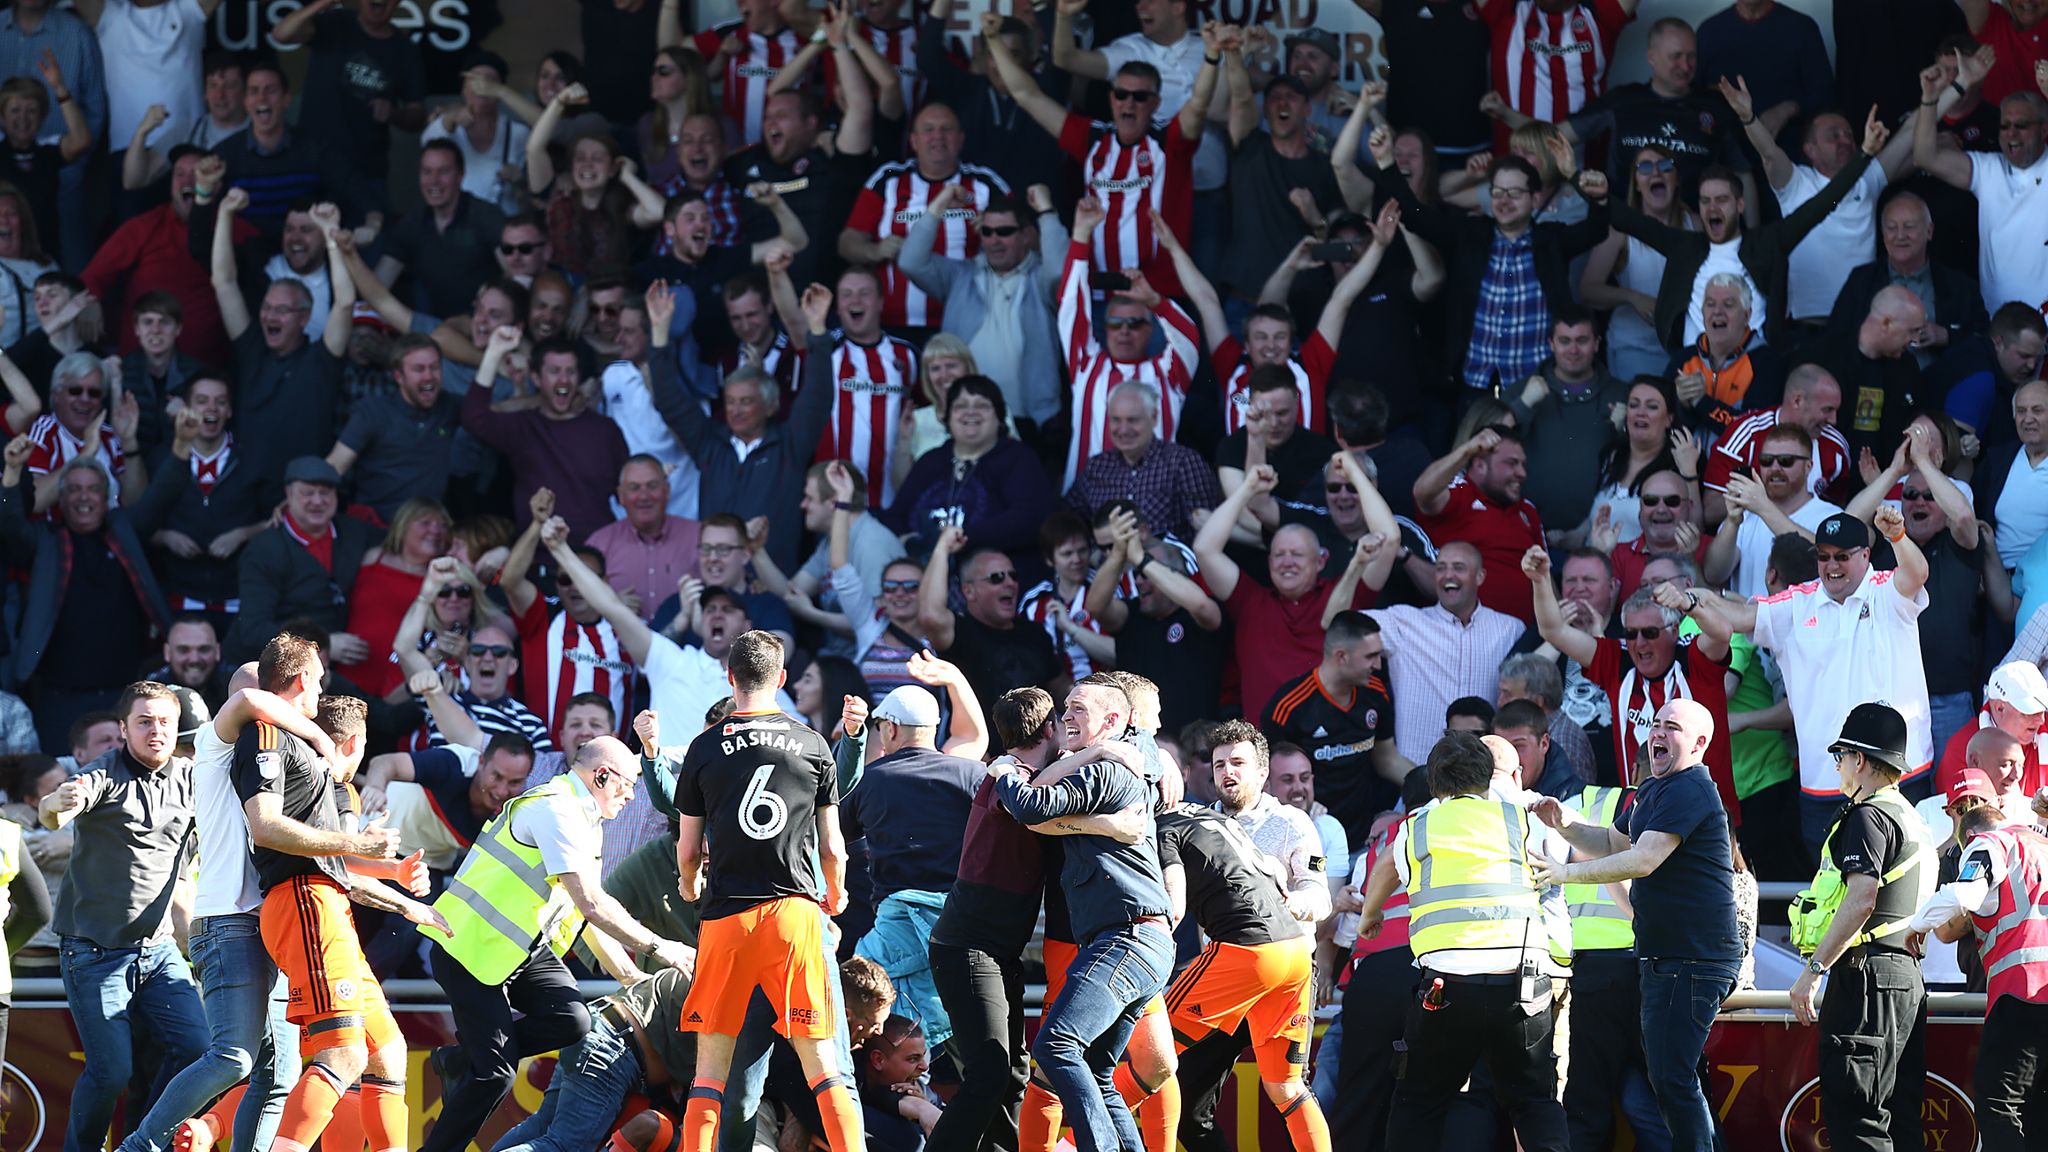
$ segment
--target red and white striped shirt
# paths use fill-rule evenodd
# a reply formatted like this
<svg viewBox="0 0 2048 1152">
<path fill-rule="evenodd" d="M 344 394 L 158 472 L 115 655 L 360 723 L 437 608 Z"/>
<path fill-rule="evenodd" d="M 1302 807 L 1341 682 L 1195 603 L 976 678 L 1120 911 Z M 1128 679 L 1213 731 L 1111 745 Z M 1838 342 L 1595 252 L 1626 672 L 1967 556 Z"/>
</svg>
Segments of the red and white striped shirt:
<svg viewBox="0 0 2048 1152">
<path fill-rule="evenodd" d="M 526 707 L 546 724 L 550 738 L 559 742 L 561 729 L 572 697 L 590 691 L 608 698 L 621 725 L 629 715 L 635 667 L 610 624 L 602 620 L 580 625 L 564 611 L 549 615 L 545 601 L 537 596 L 518 620 Z"/>
<path fill-rule="evenodd" d="M 832 351 L 832 376 L 838 388 L 834 413 L 822 437 L 817 454 L 817 460 L 847 459 L 858 465 L 867 479 L 869 508 L 882 508 L 894 500 L 894 486 L 888 465 L 904 404 L 911 402 L 918 380 L 918 357 L 914 346 L 899 338 L 885 335 L 873 346 L 862 346 L 838 333 Z"/>
<path fill-rule="evenodd" d="M 1544 122 L 1562 122 L 1604 91 L 1606 70 L 1621 30 L 1633 17 L 1615 0 L 1584 0 L 1563 12 L 1545 12 L 1538 0 L 1493 0 L 1480 9 L 1492 32 L 1492 84 L 1514 110 Z"/>
<path fill-rule="evenodd" d="M 221 445 L 209 456 L 201 454 L 195 445 L 191 450 L 189 464 L 193 480 L 203 495 L 209 495 L 227 468 L 233 447 L 232 432 L 223 437 Z"/>
<path fill-rule="evenodd" d="M 1088 284 L 1089 249 L 1079 241 L 1071 242 L 1061 284 L 1058 323 L 1072 385 L 1072 440 L 1061 490 L 1071 489 L 1084 463 L 1107 447 L 1106 425 L 1109 393 L 1115 386 L 1133 378 L 1151 385 L 1160 395 L 1160 408 L 1154 423 L 1154 436 L 1171 442 L 1198 360 L 1198 330 L 1190 316 L 1164 295 L 1154 314 L 1165 336 L 1165 349 L 1152 359 L 1133 362 L 1114 361 L 1093 337 Z"/>
<path fill-rule="evenodd" d="M 1739 467 L 1756 472 L 1757 458 L 1770 431 L 1779 423 L 1781 407 L 1772 407 L 1747 414 L 1728 429 L 1709 454 L 1703 475 L 1703 484 L 1709 490 L 1725 492 L 1732 473 Z M 1815 437 L 1811 453 L 1812 465 L 1809 475 L 1812 489 L 1817 493 L 1826 491 L 1847 473 L 1852 456 L 1850 448 L 1842 434 L 1832 424 L 1823 426 L 1819 436 Z"/>
<path fill-rule="evenodd" d="M 1136 266 L 1163 296 L 1180 296 L 1182 291 L 1170 257 L 1154 240 L 1149 212 L 1156 208 L 1177 237 L 1189 238 L 1192 219 L 1193 158 L 1201 140 L 1187 140 L 1175 122 L 1126 148 L 1111 127 L 1069 112 L 1060 140 L 1061 148 L 1081 162 L 1086 190 L 1102 203 L 1106 216 L 1094 235 L 1093 261 L 1095 269 L 1112 272 Z"/>
<path fill-rule="evenodd" d="M 1301 426 L 1318 433 L 1324 432 L 1327 424 L 1326 398 L 1328 380 L 1334 366 L 1335 353 L 1317 330 L 1285 364 L 1295 379 L 1299 406 L 1298 419 Z M 1225 434 L 1233 433 L 1245 424 L 1251 401 L 1248 381 L 1252 367 L 1245 358 L 1242 343 L 1234 336 L 1226 336 L 1211 354 L 1212 370 L 1223 381 Z"/>
<path fill-rule="evenodd" d="M 904 108 L 906 117 L 919 109 L 924 101 L 926 86 L 917 63 L 917 38 L 915 22 L 909 22 L 895 29 L 883 29 L 862 16 L 859 23 L 859 32 L 875 50 L 897 73 L 902 90 Z M 836 57 L 828 53 L 826 60 L 826 77 L 828 88 L 836 85 Z"/>
<path fill-rule="evenodd" d="M 1062 635 L 1052 617 L 1052 606 L 1062 602 L 1054 582 L 1048 579 L 1039 583 L 1024 593 L 1019 606 L 1019 615 L 1043 628 L 1050 638 L 1055 650 L 1066 664 L 1069 677 L 1077 681 L 1096 671 L 1085 649 L 1077 643 Z M 1087 588 L 1085 585 L 1072 600 L 1064 603 L 1071 622 L 1098 635 L 1102 634 L 1101 622 L 1084 609 Z"/>
<path fill-rule="evenodd" d="M 63 427 L 54 416 L 46 414 L 38 417 L 31 425 L 27 435 L 35 442 L 25 467 L 29 475 L 42 475 L 59 472 L 83 451 L 84 441 Z M 103 422 L 100 429 L 101 449 L 96 459 L 108 479 L 108 507 L 118 506 L 119 487 L 118 480 L 125 468 L 125 459 L 118 436 L 111 425 Z M 32 519 L 47 520 L 56 518 L 57 509 L 54 503 L 49 509 L 34 515 Z"/>
<path fill-rule="evenodd" d="M 946 214 L 933 245 L 933 252 L 956 261 L 970 259 L 979 252 L 977 217 L 994 197 L 1009 192 L 1008 184 L 992 170 L 962 163 L 955 175 L 934 184 L 922 175 L 914 160 L 881 165 L 865 184 L 845 225 L 848 229 L 880 239 L 906 235 L 923 216 L 932 197 L 949 184 L 958 185 L 964 194 Z M 941 323 L 943 301 L 932 299 L 891 262 L 878 266 L 884 294 L 883 317 L 884 325 L 935 326 Z"/>
<path fill-rule="evenodd" d="M 730 20 L 694 35 L 694 48 L 706 61 L 714 61 L 726 37 L 738 32 L 747 44 L 743 52 L 724 58 L 722 74 L 722 114 L 741 131 L 743 144 L 759 143 L 762 133 L 762 114 L 772 79 L 801 49 L 802 43 L 788 26 L 769 36 L 749 30 L 743 20 Z"/>
</svg>

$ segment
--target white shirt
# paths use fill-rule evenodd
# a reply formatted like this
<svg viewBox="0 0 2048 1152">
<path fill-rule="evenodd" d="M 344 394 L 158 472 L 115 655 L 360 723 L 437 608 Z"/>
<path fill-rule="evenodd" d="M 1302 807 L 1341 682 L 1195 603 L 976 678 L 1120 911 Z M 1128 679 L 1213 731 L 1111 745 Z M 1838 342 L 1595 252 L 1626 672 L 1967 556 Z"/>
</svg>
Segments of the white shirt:
<svg viewBox="0 0 2048 1152">
<path fill-rule="evenodd" d="M 145 142 L 160 149 L 185 138 L 197 121 L 205 116 L 200 60 L 204 49 L 206 17 L 197 0 L 174 0 L 149 8 L 138 7 L 129 0 L 107 0 L 95 28 L 104 62 L 108 107 L 108 149 L 117 153 L 128 147 L 150 104 L 163 104 L 170 117 Z"/>
<path fill-rule="evenodd" d="M 1995 504 L 1995 543 L 2004 567 L 2011 570 L 2017 566 L 2048 527 L 2048 455 L 2038 464 L 2033 464 L 2023 445 L 2016 456 Z"/>
<path fill-rule="evenodd" d="M 1704 290 L 1710 278 L 1724 272 L 1736 275 L 1748 284 L 1752 296 L 1751 333 L 1761 333 L 1766 313 L 1766 297 L 1739 259 L 1740 235 L 1734 239 L 1710 246 L 1709 252 L 1697 273 L 1690 293 L 1685 324 L 1685 345 L 1695 348 L 1704 330 L 1703 299 Z"/>
<path fill-rule="evenodd" d="M 530 129 L 501 106 L 494 136 L 484 151 L 474 149 L 466 129 L 447 130 L 438 114 L 432 117 L 420 136 L 422 143 L 440 139 L 450 140 L 461 152 L 464 159 L 463 190 L 509 215 L 520 211 L 522 190 L 515 184 L 509 184 L 500 176 L 500 169 L 508 165 L 523 172 L 525 164 L 525 150 Z"/>
<path fill-rule="evenodd" d="M 1917 620 L 1929 603 L 1924 587 L 1908 600 L 1892 584 L 1895 572 L 1871 570 L 1843 602 L 1833 602 L 1817 579 L 1756 602 L 1755 645 L 1773 652 L 1782 670 L 1797 733 L 1801 791 L 1820 800 L 1840 797 L 1839 778 L 1827 748 L 1839 736 L 1843 720 L 1856 705 L 1870 701 L 1884 702 L 1900 712 L 1907 725 L 1909 778 L 1932 765 L 1928 704 Z"/>
<path fill-rule="evenodd" d="M 637 367 L 625 361 L 616 361 L 604 369 L 601 380 L 605 412 L 621 430 L 630 453 L 651 455 L 662 463 L 671 485 L 668 514 L 688 519 L 698 518 L 700 475 L 698 467 L 656 410 L 650 388 Z M 624 518 L 624 508 L 613 497 L 612 508 L 615 518 Z"/>
<path fill-rule="evenodd" d="M 1451 702 L 1467 695 L 1492 700 L 1497 696 L 1499 666 L 1525 631 L 1522 621 L 1479 605 L 1465 624 L 1440 605 L 1426 607 L 1398 606 L 1367 611 L 1382 629 L 1393 698 L 1399 703 L 1395 710 L 1396 743 L 1403 756 L 1420 765 L 1442 735 L 1445 711 Z"/>
<path fill-rule="evenodd" d="M 1312 860 L 1322 858 L 1322 842 L 1312 820 L 1301 810 L 1280 802 L 1268 793 L 1260 792 L 1249 807 L 1232 814 L 1219 801 L 1214 807 L 1237 821 L 1258 849 L 1274 859 L 1284 871 L 1289 894 L 1298 893 L 1308 900 L 1315 918 L 1308 922 L 1297 921 L 1304 935 L 1314 936 L 1315 924 L 1329 915 L 1331 910 L 1326 870 L 1312 867 Z"/>
<path fill-rule="evenodd" d="M 2018 301 L 2036 308 L 2048 294 L 2048 245 L 2044 245 L 2042 222 L 2048 213 L 2048 153 L 2027 169 L 2015 169 L 2002 154 L 1982 153 L 1970 155 L 1971 169 L 1969 189 L 1979 202 L 1979 280 L 1987 311 L 1994 311 L 2007 302 Z"/>
<path fill-rule="evenodd" d="M 1736 544 L 1738 555 L 1737 567 L 1730 584 L 1732 590 L 1747 598 L 1758 598 L 1768 594 L 1766 578 L 1770 552 L 1777 536 L 1759 515 L 1746 513 L 1737 529 Z M 1799 509 L 1787 514 L 1793 523 L 1813 533 L 1828 516 L 1841 511 L 1839 507 L 1816 496 L 1808 499 Z"/>
<path fill-rule="evenodd" d="M 1520 967 L 1523 948 L 1464 949 L 1430 954 L 1430 969 L 1462 976 L 1514 972 Z M 1540 891 L 1543 913 L 1541 930 L 1531 930 L 1527 948 L 1537 954 L 1544 971 L 1554 977 L 1569 976 L 1569 970 L 1557 965 L 1548 953 L 1549 936 L 1561 928 L 1563 941 L 1570 941 L 1570 920 L 1561 885 Z M 1541 856 L 1560 863 L 1569 859 L 1569 845 L 1557 832 L 1531 817 L 1526 847 L 1530 859 Z M 1405 851 L 1410 821 L 1403 820 L 1388 847 L 1403 890 L 1411 883 Z M 1524 807 L 1541 796 L 1521 789 L 1505 787 L 1497 776 L 1486 794 L 1489 799 L 1502 800 Z M 1417 810 L 1418 814 L 1436 808 L 1441 801 L 1433 799 Z M 1357 929 L 1355 919 L 1350 930 L 1355 940 Z"/>
<path fill-rule="evenodd" d="M 213 722 L 207 722 L 195 735 L 193 781 L 198 844 L 198 876 L 192 916 L 196 920 L 208 917 L 256 913 L 264 898 L 251 855 L 253 846 L 244 807 L 232 783 L 233 743 L 221 739 Z"/>
<path fill-rule="evenodd" d="M 658 715 L 679 726 L 677 730 L 694 732 L 702 727 L 704 717 L 711 707 L 731 692 L 725 668 L 696 645 L 684 646 L 663 635 L 654 634 L 651 638 L 645 671 L 650 693 L 650 706 Z M 777 706 L 794 716 L 797 709 L 785 691 L 777 692 Z"/>
<path fill-rule="evenodd" d="M 1889 180 L 1881 165 L 1872 163 L 1830 214 L 1792 250 L 1788 263 L 1787 290 L 1787 316 L 1792 319 L 1827 318 L 1851 270 L 1870 260 L 1877 202 Z M 1782 215 L 1787 216 L 1818 195 L 1830 181 L 1811 167 L 1800 163 L 1784 187 L 1775 191 Z"/>
<path fill-rule="evenodd" d="M 569 795 L 554 795 L 542 801 L 520 805 L 514 812 L 511 831 L 515 839 L 538 848 L 544 868 L 551 877 L 577 873 L 593 876 L 598 873 L 603 837 L 602 823 L 592 794 L 579 778 L 569 774 Z M 573 905 L 566 891 L 556 885 L 539 918 L 544 936 Z"/>
</svg>

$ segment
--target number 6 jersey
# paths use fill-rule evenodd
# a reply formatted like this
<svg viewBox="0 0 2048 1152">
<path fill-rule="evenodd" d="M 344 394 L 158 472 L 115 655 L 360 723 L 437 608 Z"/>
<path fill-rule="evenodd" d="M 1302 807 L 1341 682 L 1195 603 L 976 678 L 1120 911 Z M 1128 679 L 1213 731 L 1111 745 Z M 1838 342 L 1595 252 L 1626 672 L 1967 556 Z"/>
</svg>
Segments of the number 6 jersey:
<svg viewBox="0 0 2048 1152">
<path fill-rule="evenodd" d="M 682 761 L 675 800 L 680 814 L 704 818 L 708 847 L 707 879 L 700 903 L 700 919 L 710 920 L 733 915 L 767 902 L 793 895 L 823 901 L 815 817 L 819 810 L 838 804 L 836 769 L 827 740 L 801 721 L 782 712 L 737 713 L 700 733 L 691 743 Z"/>
</svg>

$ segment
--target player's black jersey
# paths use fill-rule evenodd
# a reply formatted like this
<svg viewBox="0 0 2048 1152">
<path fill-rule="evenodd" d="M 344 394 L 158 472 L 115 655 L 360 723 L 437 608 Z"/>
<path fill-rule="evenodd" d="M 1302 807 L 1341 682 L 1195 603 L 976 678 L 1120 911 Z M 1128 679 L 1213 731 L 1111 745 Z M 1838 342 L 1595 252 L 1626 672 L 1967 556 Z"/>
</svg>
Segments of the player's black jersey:
<svg viewBox="0 0 2048 1152">
<path fill-rule="evenodd" d="M 1303 931 L 1288 911 L 1276 865 L 1254 845 L 1237 821 L 1212 809 L 1183 803 L 1157 816 L 1157 842 L 1163 870 L 1178 864 L 1185 870 L 1188 912 L 1211 939 L 1235 945 L 1250 946 L 1300 938 Z"/>
<path fill-rule="evenodd" d="M 336 801 L 336 783 L 325 760 L 298 737 L 262 721 L 247 726 L 237 740 L 230 775 L 238 797 L 245 805 L 250 798 L 266 792 L 280 797 L 280 814 L 315 829 L 333 832 L 343 829 Z M 323 874 L 346 887 L 349 882 L 342 856 L 305 857 L 257 846 L 252 849 L 252 859 L 264 892 L 298 874 Z"/>
<path fill-rule="evenodd" d="M 823 897 L 815 820 L 818 810 L 838 803 L 836 768 L 827 740 L 798 719 L 781 712 L 736 714 L 698 735 L 690 744 L 681 764 L 675 800 L 680 814 L 704 818 L 709 844 L 707 878 L 699 909 L 702 920 L 718 919 L 786 896 Z"/>
</svg>

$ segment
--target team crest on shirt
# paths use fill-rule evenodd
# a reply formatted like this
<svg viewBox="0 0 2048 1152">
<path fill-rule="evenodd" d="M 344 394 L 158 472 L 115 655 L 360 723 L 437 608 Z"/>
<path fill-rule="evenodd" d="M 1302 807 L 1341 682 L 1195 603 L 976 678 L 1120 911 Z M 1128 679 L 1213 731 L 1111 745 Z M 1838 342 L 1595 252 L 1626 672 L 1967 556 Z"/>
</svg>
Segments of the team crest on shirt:
<svg viewBox="0 0 2048 1152">
<path fill-rule="evenodd" d="M 1185 638 L 1185 628 L 1181 623 L 1175 622 L 1169 626 L 1166 636 L 1166 641 L 1170 644 L 1182 643 Z"/>
<path fill-rule="evenodd" d="M 1153 165 L 1152 157 L 1149 149 L 1140 148 L 1136 152 L 1135 162 L 1138 169 L 1148 173 Z"/>
<path fill-rule="evenodd" d="M 356 983 L 351 979 L 342 979 L 336 983 L 334 990 L 337 1000 L 348 1001 L 355 999 L 357 994 Z"/>
<path fill-rule="evenodd" d="M 1715 131 L 1716 120 L 1711 111 L 1700 111 L 1698 119 L 1702 131 L 1710 133 Z"/>
<path fill-rule="evenodd" d="M 1367 728 L 1377 728 L 1379 724 L 1378 709 L 1374 708 L 1367 711 L 1364 723 Z"/>
</svg>

